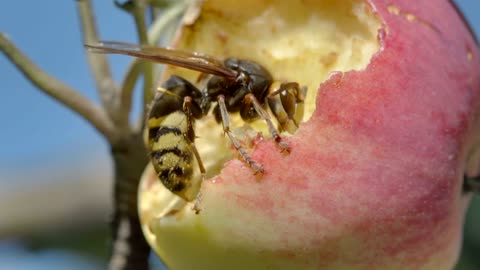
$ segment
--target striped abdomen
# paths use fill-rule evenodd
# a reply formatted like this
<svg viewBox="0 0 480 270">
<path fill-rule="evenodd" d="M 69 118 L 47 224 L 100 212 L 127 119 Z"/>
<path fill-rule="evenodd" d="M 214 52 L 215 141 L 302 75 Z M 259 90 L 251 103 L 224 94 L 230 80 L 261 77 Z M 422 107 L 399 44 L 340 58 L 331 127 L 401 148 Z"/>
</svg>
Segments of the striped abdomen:
<svg viewBox="0 0 480 270">
<path fill-rule="evenodd" d="M 163 116 L 154 118 L 154 117 L 149 118 L 147 123 L 148 127 L 148 144 L 150 148 L 150 155 L 152 163 L 159 178 L 162 182 L 169 190 L 187 200 L 185 193 L 191 185 L 191 181 L 193 170 L 193 153 L 189 142 L 185 135 L 188 134 L 188 128 L 187 117 L 183 111 L 175 111 Z"/>
</svg>

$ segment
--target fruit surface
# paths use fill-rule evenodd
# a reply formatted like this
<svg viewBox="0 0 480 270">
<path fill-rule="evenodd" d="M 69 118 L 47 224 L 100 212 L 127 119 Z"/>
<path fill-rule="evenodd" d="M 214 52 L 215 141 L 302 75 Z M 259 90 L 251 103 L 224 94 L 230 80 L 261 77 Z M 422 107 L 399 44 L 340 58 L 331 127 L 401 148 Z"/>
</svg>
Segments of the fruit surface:
<svg viewBox="0 0 480 270">
<path fill-rule="evenodd" d="M 480 118 L 480 61 L 478 47 L 461 18 L 449 1 L 313 1 L 229 1 L 211 0 L 205 2 L 194 19 L 182 29 L 176 46 L 221 57 L 232 56 L 255 60 L 267 67 L 276 79 L 297 81 L 310 87 L 304 121 L 294 135 L 286 138 L 292 150 L 289 155 L 281 154 L 270 139 L 257 136 L 254 130 L 264 130 L 261 122 L 242 127 L 243 123 L 235 121 L 253 158 L 264 166 L 265 174 L 260 178 L 238 159 L 213 118 L 198 124 L 197 141 L 209 174 L 201 189 L 200 214 L 196 215 L 190 206 L 165 191 L 149 166 L 144 173 L 139 202 L 142 221 L 147 239 L 170 269 L 379 269 L 452 269 L 458 257 L 464 214 L 470 197 L 462 193 L 462 175 L 479 175 Z M 192 78 L 199 74 L 171 67 L 168 72 Z"/>
</svg>

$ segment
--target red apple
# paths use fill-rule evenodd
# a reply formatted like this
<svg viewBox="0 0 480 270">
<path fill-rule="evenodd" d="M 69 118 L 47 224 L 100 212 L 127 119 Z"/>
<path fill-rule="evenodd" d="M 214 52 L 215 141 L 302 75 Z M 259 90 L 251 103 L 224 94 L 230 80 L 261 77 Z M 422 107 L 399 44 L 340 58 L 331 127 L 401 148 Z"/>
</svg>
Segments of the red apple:
<svg viewBox="0 0 480 270">
<path fill-rule="evenodd" d="M 186 25 L 177 42 L 177 46 L 218 56 L 236 56 L 255 60 L 267 67 L 276 79 L 297 81 L 310 87 L 305 120 L 294 135 L 286 138 L 291 148 L 290 155 L 281 154 L 271 139 L 252 139 L 251 156 L 264 166 L 265 174 L 259 180 L 242 161 L 231 157 L 236 154 L 220 132 L 209 129 L 218 126 L 210 117 L 198 125 L 200 151 L 214 177 L 204 182 L 201 187 L 200 213 L 196 215 L 189 204 L 179 209 L 182 203 L 162 187 L 151 168 L 146 169 L 140 192 L 140 210 L 147 240 L 171 269 L 367 269 L 371 270 L 400 269 L 453 269 L 459 253 L 464 215 L 470 197 L 462 194 L 462 179 L 464 174 L 473 176 L 479 174 L 480 54 L 474 39 L 450 1 L 369 0 L 365 1 L 258 1 L 254 0 L 230 1 L 211 0 L 204 3 L 197 17 Z M 196 76 L 179 69 L 170 70 L 191 78 Z"/>
</svg>

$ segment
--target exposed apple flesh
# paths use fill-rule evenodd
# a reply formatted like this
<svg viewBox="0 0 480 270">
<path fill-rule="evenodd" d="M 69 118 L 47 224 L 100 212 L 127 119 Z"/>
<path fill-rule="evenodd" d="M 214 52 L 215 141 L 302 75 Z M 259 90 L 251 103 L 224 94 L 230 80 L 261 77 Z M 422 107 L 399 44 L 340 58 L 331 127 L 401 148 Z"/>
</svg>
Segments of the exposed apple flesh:
<svg viewBox="0 0 480 270">
<path fill-rule="evenodd" d="M 201 212 L 197 215 L 183 202 L 164 189 L 150 166 L 145 170 L 139 197 L 140 212 L 146 238 L 170 269 L 452 269 L 458 257 L 464 214 L 469 198 L 461 193 L 463 174 L 476 175 L 479 171 L 479 128 L 480 60 L 477 45 L 450 2 L 393 0 L 388 4 L 381 0 L 359 1 L 212 1 L 204 3 L 192 25 L 186 26 L 179 37 L 177 46 L 222 57 L 233 56 L 255 60 L 267 67 L 277 79 L 297 81 L 310 87 L 305 121 L 294 135 L 287 138 L 293 152 L 282 155 L 271 140 L 255 138 L 248 127 L 245 137 L 252 140 L 251 156 L 264 166 L 266 172 L 260 180 L 236 156 L 212 117 L 198 123 L 198 144 L 210 176 L 218 175 L 202 184 Z M 176 68 L 168 71 L 194 79 L 197 74 Z"/>
</svg>

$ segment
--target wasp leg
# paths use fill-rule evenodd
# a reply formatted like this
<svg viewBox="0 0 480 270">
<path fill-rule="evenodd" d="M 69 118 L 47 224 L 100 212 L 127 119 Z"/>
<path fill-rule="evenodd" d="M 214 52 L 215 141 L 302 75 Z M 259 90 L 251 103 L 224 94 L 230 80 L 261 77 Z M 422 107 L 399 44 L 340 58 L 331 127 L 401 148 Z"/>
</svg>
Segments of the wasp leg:
<svg viewBox="0 0 480 270">
<path fill-rule="evenodd" d="M 200 170 L 201 176 L 201 182 L 202 184 L 205 180 L 206 176 L 206 171 L 198 151 L 193 141 L 192 143 L 191 141 L 190 145 L 193 152 L 197 161 Z M 194 210 L 196 214 L 199 214 L 201 209 L 199 206 L 201 201 L 202 193 L 201 195 L 201 190 L 199 190 L 195 200 L 194 207 L 193 205 L 192 210 Z"/>
<path fill-rule="evenodd" d="M 303 118 L 304 110 L 304 102 L 307 89 L 305 86 L 301 87 L 295 82 L 290 82 L 286 83 L 282 83 L 277 87 L 278 83 L 272 84 L 271 91 L 267 97 L 267 100 L 270 108 L 280 124 L 281 130 L 284 130 L 290 133 L 294 133 L 298 127 Z"/>
<path fill-rule="evenodd" d="M 253 94 L 250 93 L 245 96 L 245 102 L 248 104 L 252 104 L 254 109 L 260 117 L 262 119 L 266 122 L 270 133 L 279 147 L 281 148 L 282 152 L 285 151 L 289 152 L 289 148 L 288 144 L 284 141 L 282 139 L 272 122 L 269 114 L 260 104 Z"/>
<path fill-rule="evenodd" d="M 205 180 L 206 170 L 203 163 L 200 155 L 195 145 L 194 140 L 195 136 L 194 132 L 191 107 L 192 105 L 192 97 L 186 96 L 183 103 L 183 110 L 187 117 L 187 123 L 188 133 L 184 135 L 185 139 L 189 142 L 191 148 L 197 161 L 201 175 L 201 184 Z M 200 191 L 197 195 L 193 208 L 193 209 L 197 215 L 200 211 L 199 205 L 201 197 Z"/>
<path fill-rule="evenodd" d="M 279 130 L 288 132 L 292 134 L 298 127 L 295 122 L 290 119 L 283 105 L 279 94 L 280 92 L 276 83 L 271 85 L 271 89 L 275 89 L 275 91 L 269 94 L 266 98 L 266 102 L 271 110 L 279 125 Z"/>
<path fill-rule="evenodd" d="M 305 103 L 304 101 L 306 97 L 307 92 L 307 88 L 306 86 L 302 86 L 297 93 L 296 98 L 296 106 L 295 115 L 293 119 L 298 127 L 301 121 L 302 122 L 304 115 L 304 110 L 305 112 L 304 106 L 305 108 Z"/>
<path fill-rule="evenodd" d="M 225 97 L 222 95 L 218 95 L 217 100 L 219 107 L 224 132 L 226 133 L 236 149 L 248 165 L 250 168 L 254 170 L 254 174 L 261 173 L 263 174 L 264 171 L 262 165 L 253 160 L 246 152 L 230 129 L 230 121 L 228 113 L 225 102 Z"/>
</svg>

